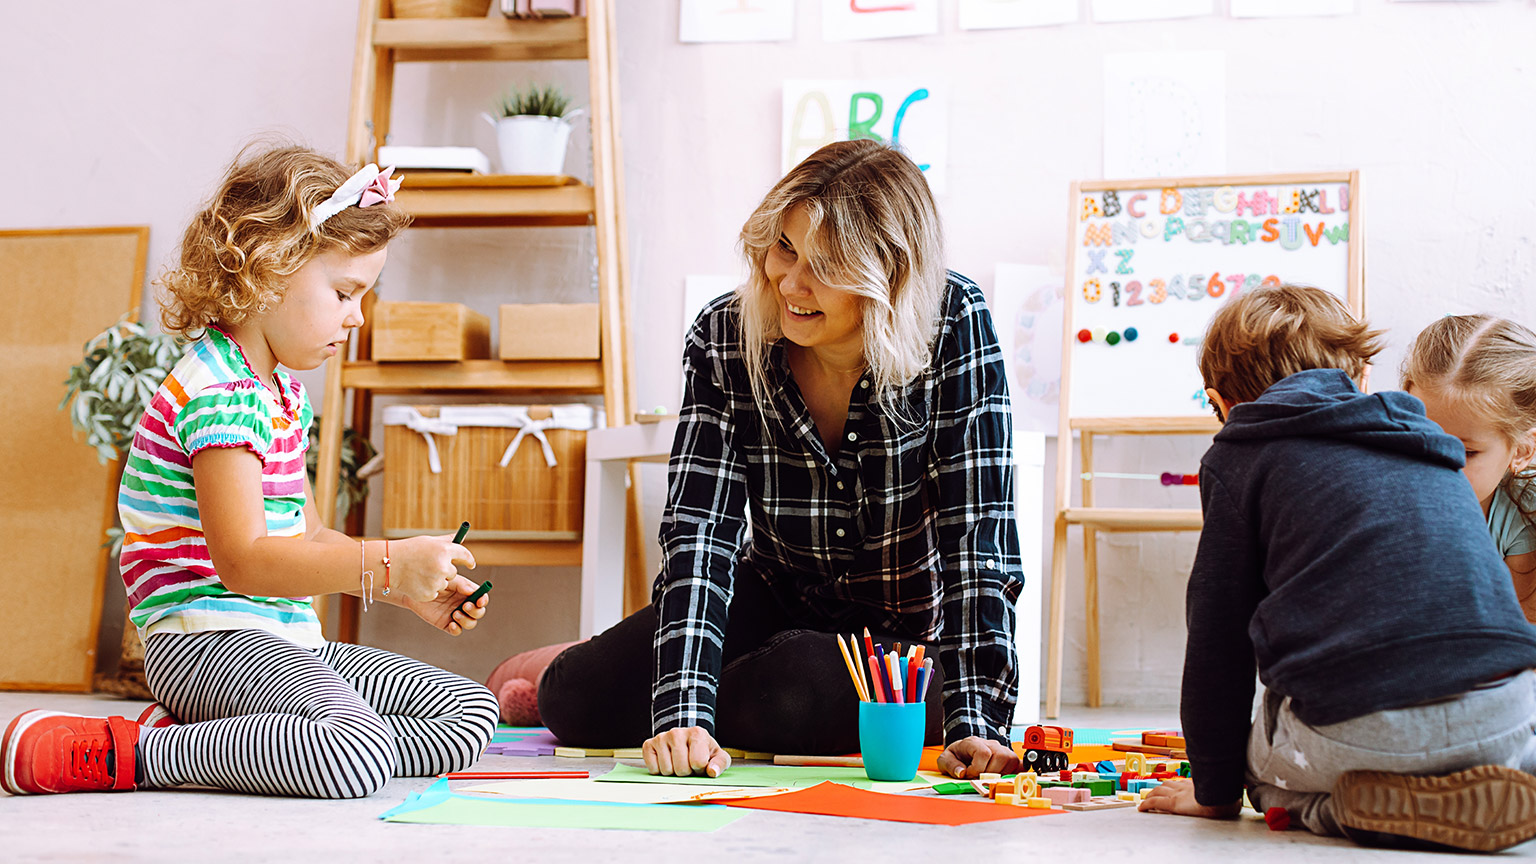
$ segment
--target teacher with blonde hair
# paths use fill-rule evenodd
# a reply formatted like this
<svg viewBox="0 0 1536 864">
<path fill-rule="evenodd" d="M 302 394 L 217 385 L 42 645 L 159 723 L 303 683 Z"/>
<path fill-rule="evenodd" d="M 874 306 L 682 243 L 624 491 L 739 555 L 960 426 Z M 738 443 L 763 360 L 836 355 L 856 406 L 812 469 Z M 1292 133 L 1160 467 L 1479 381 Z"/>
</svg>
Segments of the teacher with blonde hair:
<svg viewBox="0 0 1536 864">
<path fill-rule="evenodd" d="M 740 232 L 751 277 L 737 291 L 710 302 L 687 334 L 684 359 L 685 397 L 670 460 L 668 494 L 660 535 L 663 559 L 650 606 L 555 658 L 542 678 L 538 703 L 543 720 L 563 743 L 595 747 L 642 746 L 651 773 L 720 775 L 731 763 L 718 741 L 743 749 L 788 754 L 838 754 L 858 751 L 858 696 L 833 634 L 869 631 L 886 647 L 920 645 L 936 660 L 927 702 L 929 743 L 947 743 L 939 766 L 954 777 L 1018 770 L 1008 735 L 1016 695 L 1015 602 L 1023 585 L 1015 517 L 1011 413 L 1002 355 L 983 295 L 973 282 L 945 269 L 939 214 L 920 168 L 898 150 L 870 140 L 827 144 L 775 184 Z"/>
</svg>

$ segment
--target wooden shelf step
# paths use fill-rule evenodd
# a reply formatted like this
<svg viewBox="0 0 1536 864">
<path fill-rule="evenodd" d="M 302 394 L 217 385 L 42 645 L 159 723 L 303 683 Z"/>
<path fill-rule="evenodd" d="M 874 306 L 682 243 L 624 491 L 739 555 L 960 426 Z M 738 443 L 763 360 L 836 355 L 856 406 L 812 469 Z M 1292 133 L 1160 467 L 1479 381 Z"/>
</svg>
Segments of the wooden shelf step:
<svg viewBox="0 0 1536 864">
<path fill-rule="evenodd" d="M 423 19 L 380 19 L 375 22 L 373 38 L 375 47 L 391 49 L 396 62 L 555 60 L 560 59 L 583 60 L 588 56 L 587 18 L 512 20 L 499 17 Z"/>
<path fill-rule="evenodd" d="M 528 226 L 582 226 L 591 224 L 596 204 L 592 186 L 576 182 L 563 185 L 506 186 L 499 177 L 486 177 L 484 185 L 473 185 L 473 181 L 461 181 L 451 185 L 413 185 L 408 181 L 396 194 L 396 202 L 414 217 L 414 226 L 421 227 Z"/>
<path fill-rule="evenodd" d="M 1106 531 L 1199 531 L 1203 524 L 1202 513 L 1198 510 L 1169 509 L 1101 508 L 1079 508 L 1067 508 L 1063 513 L 1068 524 L 1078 524 Z"/>
<path fill-rule="evenodd" d="M 342 387 L 385 393 L 424 393 L 438 390 L 520 392 L 556 392 L 570 394 L 601 394 L 603 386 L 602 366 L 599 360 L 550 361 L 465 360 L 450 362 L 395 362 L 353 361 L 345 364 L 342 373 Z"/>
</svg>

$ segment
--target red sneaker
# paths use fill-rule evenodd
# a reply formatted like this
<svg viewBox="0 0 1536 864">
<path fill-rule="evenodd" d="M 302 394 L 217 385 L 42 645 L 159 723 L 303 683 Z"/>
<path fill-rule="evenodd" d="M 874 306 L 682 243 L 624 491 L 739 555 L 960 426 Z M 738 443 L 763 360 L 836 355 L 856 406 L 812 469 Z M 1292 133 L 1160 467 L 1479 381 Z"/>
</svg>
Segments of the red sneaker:
<svg viewBox="0 0 1536 864">
<path fill-rule="evenodd" d="M 35 709 L 16 717 L 9 725 L 0 744 L 0 761 L 5 766 L 0 785 L 12 795 L 57 793 L 80 791 L 129 791 L 134 789 L 135 752 L 140 726 L 121 717 L 85 717 Z M 109 769 L 109 755 L 116 763 Z"/>
<path fill-rule="evenodd" d="M 163 728 L 176 725 L 182 723 L 171 712 L 158 702 L 153 702 L 142 712 L 137 721 L 139 726 L 147 728 Z"/>
</svg>

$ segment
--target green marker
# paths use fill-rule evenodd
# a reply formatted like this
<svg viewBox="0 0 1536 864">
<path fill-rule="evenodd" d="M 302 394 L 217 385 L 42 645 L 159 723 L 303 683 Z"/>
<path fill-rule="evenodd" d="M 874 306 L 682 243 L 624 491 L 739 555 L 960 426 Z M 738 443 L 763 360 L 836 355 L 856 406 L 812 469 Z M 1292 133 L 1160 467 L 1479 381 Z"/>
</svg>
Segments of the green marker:
<svg viewBox="0 0 1536 864">
<path fill-rule="evenodd" d="M 462 543 L 470 527 L 470 523 L 467 521 L 463 521 L 452 541 L 456 544 Z"/>
<path fill-rule="evenodd" d="M 463 603 L 472 606 L 493 587 L 491 581 L 484 581 Z"/>
</svg>

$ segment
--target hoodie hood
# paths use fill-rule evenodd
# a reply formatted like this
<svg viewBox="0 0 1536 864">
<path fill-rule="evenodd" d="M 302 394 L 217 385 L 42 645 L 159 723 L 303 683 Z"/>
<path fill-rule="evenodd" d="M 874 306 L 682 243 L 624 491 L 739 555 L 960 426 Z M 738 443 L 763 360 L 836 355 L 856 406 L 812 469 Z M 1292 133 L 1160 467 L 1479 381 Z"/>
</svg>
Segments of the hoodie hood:
<svg viewBox="0 0 1536 864">
<path fill-rule="evenodd" d="M 1292 374 L 1268 388 L 1256 401 L 1234 405 L 1224 427 L 1216 433 L 1215 440 L 1233 442 L 1305 437 L 1333 439 L 1461 469 L 1465 463 L 1465 446 L 1426 417 L 1422 401 L 1400 390 L 1364 395 L 1341 369 L 1315 369 Z"/>
</svg>

